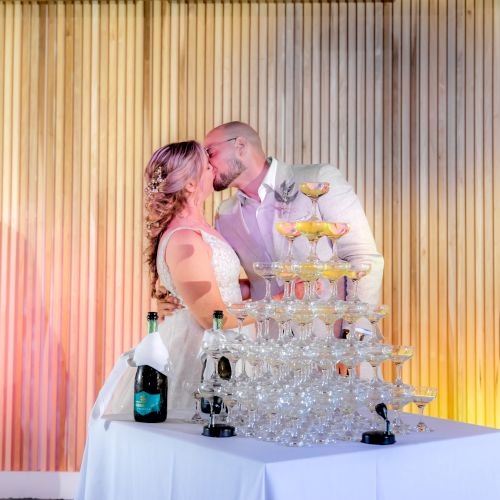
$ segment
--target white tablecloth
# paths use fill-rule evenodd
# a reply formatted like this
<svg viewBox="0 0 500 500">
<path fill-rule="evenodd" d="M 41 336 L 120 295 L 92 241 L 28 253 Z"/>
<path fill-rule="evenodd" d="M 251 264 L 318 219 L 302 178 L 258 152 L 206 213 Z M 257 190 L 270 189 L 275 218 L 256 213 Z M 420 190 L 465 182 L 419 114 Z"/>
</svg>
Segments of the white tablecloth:
<svg viewBox="0 0 500 500">
<path fill-rule="evenodd" d="M 449 500 L 500 500 L 500 430 L 426 417 L 434 429 L 433 433 L 398 436 L 396 445 L 389 446 L 373 446 L 355 442 L 305 448 L 290 448 L 256 440 L 236 437 L 219 439 L 202 437 L 200 426 L 180 423 L 142 424 L 133 422 L 97 420 L 90 427 L 76 500 L 157 500 L 323 500 Z M 406 420 L 411 422 L 416 416 L 406 414 Z"/>
</svg>

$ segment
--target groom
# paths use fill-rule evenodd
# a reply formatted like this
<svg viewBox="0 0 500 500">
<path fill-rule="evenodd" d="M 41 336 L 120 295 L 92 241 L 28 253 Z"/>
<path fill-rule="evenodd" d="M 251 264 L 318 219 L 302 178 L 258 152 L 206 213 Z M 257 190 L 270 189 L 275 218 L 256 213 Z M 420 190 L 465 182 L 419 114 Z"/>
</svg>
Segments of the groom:
<svg viewBox="0 0 500 500">
<path fill-rule="evenodd" d="M 236 252 L 249 279 L 251 299 L 258 300 L 264 296 L 264 281 L 253 272 L 253 261 L 276 261 L 286 255 L 286 240 L 273 228 L 276 220 L 296 220 L 307 217 L 311 210 L 311 201 L 297 189 L 301 182 L 330 182 L 330 191 L 319 198 L 319 216 L 324 221 L 350 223 L 350 232 L 338 240 L 338 256 L 351 263 L 367 262 L 371 264 L 371 272 L 359 282 L 358 295 L 363 302 L 378 303 L 384 264 L 382 255 L 378 253 L 372 233 L 358 197 L 337 168 L 330 165 L 287 165 L 274 158 L 268 158 L 264 152 L 260 138 L 254 129 L 242 122 L 230 122 L 216 127 L 206 135 L 204 145 L 214 172 L 214 189 L 219 192 L 229 187 L 238 188 L 237 193 L 220 204 L 214 225 Z M 310 243 L 303 237 L 298 237 L 294 243 L 294 256 L 303 261 L 308 253 Z M 332 253 L 328 238 L 321 238 L 318 244 L 318 256 L 326 261 Z M 160 315 L 169 314 L 176 306 L 175 299 L 170 298 L 157 304 Z M 275 283 L 273 293 L 279 291 Z"/>
</svg>

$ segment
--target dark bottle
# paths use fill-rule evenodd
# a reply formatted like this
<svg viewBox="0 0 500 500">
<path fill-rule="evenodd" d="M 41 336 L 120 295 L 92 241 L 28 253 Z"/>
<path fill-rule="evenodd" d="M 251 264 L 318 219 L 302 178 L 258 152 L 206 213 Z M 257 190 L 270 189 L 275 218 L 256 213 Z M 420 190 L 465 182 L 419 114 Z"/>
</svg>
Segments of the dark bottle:
<svg viewBox="0 0 500 500">
<path fill-rule="evenodd" d="M 147 365 L 138 366 L 135 378 L 134 393 L 134 419 L 139 422 L 157 423 L 166 421 L 167 411 L 168 377 L 155 369 Z M 156 332 L 158 316 L 157 312 L 149 312 L 147 316 L 148 330 L 148 334 Z"/>
<path fill-rule="evenodd" d="M 225 380 L 229 380 L 231 376 L 231 366 L 228 359 L 223 356 L 218 359 L 217 368 L 218 376 Z M 217 310 L 213 312 L 213 331 L 217 331 L 222 330 L 223 320 L 223 311 Z M 216 395 L 213 402 L 213 413 L 218 414 L 220 413 L 223 406 L 222 399 Z M 210 405 L 207 399 L 202 398 L 200 402 L 201 410 L 203 413 L 210 414 Z M 206 360 L 203 365 L 205 369 Z"/>
</svg>

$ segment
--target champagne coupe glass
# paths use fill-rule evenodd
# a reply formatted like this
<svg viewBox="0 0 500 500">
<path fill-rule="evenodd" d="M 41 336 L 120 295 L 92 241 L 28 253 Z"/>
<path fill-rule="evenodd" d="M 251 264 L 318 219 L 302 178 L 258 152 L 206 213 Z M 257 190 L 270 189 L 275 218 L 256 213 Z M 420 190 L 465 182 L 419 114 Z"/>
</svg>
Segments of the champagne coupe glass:
<svg viewBox="0 0 500 500">
<path fill-rule="evenodd" d="M 371 268 L 371 264 L 367 263 L 352 263 L 350 268 L 345 275 L 350 279 L 353 284 L 353 289 L 352 298 L 349 299 L 350 302 L 359 302 L 360 300 L 358 297 L 358 284 L 359 280 L 366 276 L 370 272 Z"/>
<path fill-rule="evenodd" d="M 390 397 L 389 406 L 395 412 L 392 421 L 392 430 L 394 434 L 406 434 L 410 432 L 411 428 L 408 424 L 404 423 L 401 418 L 401 411 L 403 407 L 413 401 L 414 393 L 414 387 L 406 385 L 399 386 L 394 386 Z"/>
<path fill-rule="evenodd" d="M 195 411 L 191 418 L 188 422 L 195 423 L 207 423 L 203 417 L 200 412 L 200 404 L 201 396 L 199 390 L 199 384 L 188 381 L 183 381 L 182 386 L 183 390 L 188 393 L 191 393 L 193 397 L 195 405 Z"/>
<path fill-rule="evenodd" d="M 222 355 L 229 361 L 230 367 L 230 374 L 229 379 L 226 379 L 225 388 L 228 389 L 235 385 L 236 371 L 236 363 L 240 360 L 242 348 L 241 350 L 242 343 L 237 336 L 232 336 L 230 339 L 226 339 L 222 347 Z"/>
<path fill-rule="evenodd" d="M 382 319 L 389 313 L 390 309 L 389 305 L 382 304 L 380 305 L 370 305 L 367 314 L 367 319 L 370 321 L 372 329 L 372 334 L 370 340 L 372 342 L 381 343 L 383 340 L 383 336 L 378 326 L 378 322 Z"/>
<path fill-rule="evenodd" d="M 234 406 L 239 402 L 235 394 L 235 387 L 233 388 L 229 388 L 222 397 L 223 402 L 226 407 L 228 412 L 229 422 L 235 424 L 239 424 L 234 414 L 233 410 Z"/>
<path fill-rule="evenodd" d="M 279 278 L 284 282 L 284 295 L 282 300 L 287 302 L 292 300 L 292 285 L 293 281 L 297 276 L 292 267 L 292 261 L 286 261 L 275 262 L 274 265 L 275 271 L 275 275 Z"/>
<path fill-rule="evenodd" d="M 309 240 L 310 244 L 310 252 L 307 258 L 307 262 L 318 262 L 319 260 L 316 251 L 317 243 L 319 239 L 323 234 L 324 222 L 317 220 L 310 220 L 308 221 L 299 221 L 295 222 L 296 227 L 299 232 L 305 236 Z"/>
<path fill-rule="evenodd" d="M 318 261 L 316 262 L 297 262 L 292 264 L 292 269 L 295 274 L 304 281 L 305 284 L 303 301 L 308 302 L 312 300 L 313 293 L 312 286 L 321 275 L 324 265 L 325 264 Z M 314 291 L 315 294 L 315 288 Z"/>
<path fill-rule="evenodd" d="M 271 316 L 273 303 L 263 301 L 248 302 L 247 309 L 249 316 L 253 317 L 256 321 L 256 343 L 261 344 L 267 341 L 269 337 L 269 319 Z"/>
<path fill-rule="evenodd" d="M 290 314 L 287 305 L 293 301 L 287 301 L 283 300 L 275 303 L 273 318 L 277 322 L 278 326 L 278 340 L 283 342 L 285 338 L 289 336 L 289 330 Z"/>
<path fill-rule="evenodd" d="M 253 267 L 254 272 L 265 280 L 266 286 L 266 291 L 265 296 L 263 300 L 266 302 L 272 302 L 271 291 L 271 283 L 272 279 L 276 276 L 275 271 L 274 262 L 254 262 Z"/>
<path fill-rule="evenodd" d="M 332 254 L 330 262 L 334 263 L 340 260 L 338 256 L 337 247 L 337 240 L 346 234 L 350 231 L 350 226 L 348 223 L 336 222 L 324 222 L 323 231 L 323 235 L 327 236 L 332 243 Z"/>
<path fill-rule="evenodd" d="M 413 356 L 414 352 L 414 346 L 398 345 L 393 345 L 392 348 L 391 359 L 396 367 L 396 376 L 395 385 L 399 387 L 404 385 L 401 378 L 402 365 Z"/>
<path fill-rule="evenodd" d="M 316 317 L 323 321 L 327 328 L 328 336 L 330 340 L 335 337 L 334 332 L 334 325 L 336 321 L 342 317 L 345 311 L 345 303 L 340 301 L 332 303 L 330 302 L 317 301 L 312 304 L 312 310 Z"/>
<path fill-rule="evenodd" d="M 329 300 L 336 301 L 338 297 L 337 284 L 338 280 L 342 277 L 346 275 L 350 268 L 350 263 L 343 261 L 339 260 L 335 262 L 330 261 L 325 263 L 322 271 L 321 276 L 325 278 L 330 282 L 331 288 Z"/>
<path fill-rule="evenodd" d="M 301 192 L 311 199 L 312 205 L 311 221 L 319 221 L 320 219 L 317 213 L 317 209 L 318 199 L 329 191 L 329 182 L 305 182 L 298 185 Z"/>
<path fill-rule="evenodd" d="M 349 332 L 347 336 L 347 340 L 360 340 L 356 336 L 354 325 L 361 318 L 365 316 L 368 310 L 368 304 L 361 302 L 346 302 L 345 311 L 344 309 L 343 317 L 344 321 L 348 324 L 348 328 Z"/>
<path fill-rule="evenodd" d="M 392 346 L 387 344 L 375 343 L 368 343 L 368 347 L 365 354 L 365 359 L 371 366 L 373 371 L 373 375 L 370 384 L 371 388 L 374 390 L 381 387 L 386 384 L 379 378 L 378 367 L 385 361 L 391 358 L 392 352 Z"/>
<path fill-rule="evenodd" d="M 302 301 L 297 301 L 290 304 L 288 310 L 290 315 L 290 319 L 299 326 L 299 340 L 303 341 L 309 337 L 309 335 L 314 317 L 313 311 L 309 304 Z"/>
<path fill-rule="evenodd" d="M 238 322 L 238 334 L 237 339 L 241 341 L 242 326 L 243 322 L 248 315 L 247 307 L 247 303 L 243 302 L 238 302 L 236 303 L 226 303 L 226 307 L 229 313 L 235 316 Z"/>
<path fill-rule="evenodd" d="M 280 221 L 275 223 L 275 227 L 279 234 L 280 234 L 286 238 L 288 245 L 287 254 L 283 262 L 291 262 L 293 259 L 293 243 L 294 239 L 298 237 L 301 233 L 296 227 L 296 223 L 287 221 Z"/>
<path fill-rule="evenodd" d="M 364 357 L 364 352 L 362 348 L 362 343 L 353 341 L 351 339 L 347 339 L 345 342 L 346 347 L 343 352 L 341 361 L 345 364 L 348 369 L 348 375 L 349 375 L 347 379 L 348 383 L 347 388 L 350 392 L 354 392 L 356 388 L 355 382 L 357 379 L 356 366 L 363 361 Z"/>
<path fill-rule="evenodd" d="M 201 395 L 198 389 L 194 391 L 193 392 L 193 396 L 195 400 L 195 412 L 191 418 L 191 422 L 199 424 L 204 424 L 205 420 L 202 416 L 200 412 L 200 406 Z"/>
<path fill-rule="evenodd" d="M 413 402 L 418 408 L 420 417 L 419 421 L 416 426 L 416 432 L 431 432 L 434 430 L 429 427 L 423 421 L 423 417 L 425 406 L 436 398 L 437 394 L 437 389 L 432 387 L 416 386 L 414 389 Z"/>
</svg>

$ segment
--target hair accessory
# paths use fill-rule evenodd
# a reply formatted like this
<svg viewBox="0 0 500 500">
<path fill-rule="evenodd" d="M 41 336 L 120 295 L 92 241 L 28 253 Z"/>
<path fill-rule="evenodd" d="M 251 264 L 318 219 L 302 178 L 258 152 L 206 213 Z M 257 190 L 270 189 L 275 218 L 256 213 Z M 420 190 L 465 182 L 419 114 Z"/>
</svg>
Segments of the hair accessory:
<svg viewBox="0 0 500 500">
<path fill-rule="evenodd" d="M 148 221 L 147 223 L 146 221 L 146 229 L 149 231 L 153 230 L 154 228 L 158 228 L 160 225 L 157 221 L 155 222 Z"/>
<path fill-rule="evenodd" d="M 166 179 L 162 175 L 162 170 L 160 165 L 154 171 L 152 179 L 148 183 L 144 190 L 148 198 L 151 198 L 153 194 L 158 192 L 160 184 Z"/>
</svg>

